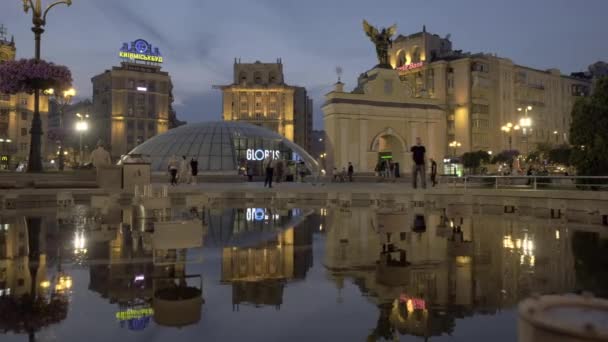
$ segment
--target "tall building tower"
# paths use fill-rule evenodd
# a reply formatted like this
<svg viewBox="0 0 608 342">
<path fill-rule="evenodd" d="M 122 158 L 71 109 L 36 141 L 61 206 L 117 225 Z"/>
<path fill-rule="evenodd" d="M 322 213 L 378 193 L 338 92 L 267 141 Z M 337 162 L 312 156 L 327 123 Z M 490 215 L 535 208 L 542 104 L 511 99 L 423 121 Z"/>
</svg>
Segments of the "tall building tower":
<svg viewBox="0 0 608 342">
<path fill-rule="evenodd" d="M 252 63 L 242 63 L 235 58 L 234 67 L 234 76 L 232 84 L 215 87 L 222 90 L 223 96 L 223 119 L 227 121 L 243 121 L 267 128 L 280 134 L 309 151 L 312 132 L 312 101 L 307 95 L 306 88 L 287 85 L 284 80 L 282 60 L 278 59 L 276 63 L 263 63 L 259 61 Z"/>
<path fill-rule="evenodd" d="M 93 106 L 91 134 L 96 138 L 101 140 L 109 148 L 113 159 L 117 159 L 148 139 L 169 129 L 169 120 L 172 98 L 171 94 L 172 84 L 169 74 L 161 69 L 160 64 L 163 60 L 157 48 L 153 49 L 151 45 L 140 39 L 129 44 L 125 43 L 119 55 L 125 60 L 119 65 L 92 78 L 93 88 Z"/>
<path fill-rule="evenodd" d="M 14 169 L 21 162 L 25 161 L 28 157 L 29 153 L 30 136 L 29 131 L 34 110 L 34 96 L 24 93 L 14 95 L 4 94 L 0 94 L 0 170 Z M 16 45 L 13 38 L 8 39 L 6 28 L 0 24 L 0 62 L 14 60 L 16 56 Z M 48 108 L 48 97 L 40 95 L 40 113 L 44 135 L 42 139 L 42 146 L 43 156 L 49 155 L 46 150 L 47 146 Z"/>
</svg>

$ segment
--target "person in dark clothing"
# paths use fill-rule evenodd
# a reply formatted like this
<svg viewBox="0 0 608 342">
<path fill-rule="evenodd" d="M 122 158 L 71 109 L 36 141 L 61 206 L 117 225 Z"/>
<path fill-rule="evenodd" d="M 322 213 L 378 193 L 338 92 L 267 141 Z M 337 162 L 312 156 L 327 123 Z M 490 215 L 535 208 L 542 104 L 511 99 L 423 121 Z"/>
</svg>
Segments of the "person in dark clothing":
<svg viewBox="0 0 608 342">
<path fill-rule="evenodd" d="M 400 178 L 400 166 L 399 162 L 396 162 L 394 165 L 394 170 L 395 168 L 394 172 L 395 178 Z"/>
<path fill-rule="evenodd" d="M 248 182 L 252 182 L 253 178 L 253 170 L 251 164 L 248 162 L 246 166 L 246 173 L 248 180 Z"/>
<path fill-rule="evenodd" d="M 426 181 L 425 158 L 426 148 L 423 146 L 419 137 L 416 137 L 416 145 L 411 148 L 412 156 L 414 164 L 413 168 L 412 177 L 412 184 L 414 189 L 418 188 L 417 187 L 417 177 L 420 173 L 422 188 L 426 188 Z"/>
<path fill-rule="evenodd" d="M 436 179 L 437 173 L 437 164 L 434 160 L 433 158 L 430 159 L 431 165 L 431 174 L 430 179 L 431 177 L 432 186 L 435 187 L 437 183 Z"/>
<path fill-rule="evenodd" d="M 265 166 L 266 174 L 264 185 L 265 188 L 267 184 L 269 188 L 272 188 L 272 184 L 274 173 L 274 161 L 271 157 L 271 159 L 268 159 Z"/>
<path fill-rule="evenodd" d="M 351 162 L 349 162 L 348 165 L 348 176 L 349 182 L 353 182 L 353 178 L 354 168 Z"/>
<path fill-rule="evenodd" d="M 192 176 L 191 183 L 197 184 L 196 183 L 198 172 L 198 162 L 196 158 L 192 158 L 190 162 L 191 176 Z"/>
</svg>

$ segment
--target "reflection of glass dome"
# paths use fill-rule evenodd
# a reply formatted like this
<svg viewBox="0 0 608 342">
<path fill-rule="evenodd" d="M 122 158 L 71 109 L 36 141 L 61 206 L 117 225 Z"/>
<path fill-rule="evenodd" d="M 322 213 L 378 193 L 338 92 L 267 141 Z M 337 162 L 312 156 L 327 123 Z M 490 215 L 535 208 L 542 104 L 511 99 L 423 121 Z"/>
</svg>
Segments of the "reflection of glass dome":
<svg viewBox="0 0 608 342">
<path fill-rule="evenodd" d="M 168 163 L 172 157 L 180 158 L 184 155 L 189 160 L 193 157 L 198 159 L 199 172 L 234 173 L 246 163 L 250 162 L 257 165 L 251 166 L 261 171 L 261 160 L 270 155 L 279 156 L 279 159 L 304 161 L 308 169 L 316 173 L 318 169 L 318 163 L 304 149 L 273 131 L 247 123 L 227 121 L 207 122 L 190 124 L 173 129 L 152 138 L 132 150 L 129 154 L 150 155 L 152 171 L 166 171 Z"/>
</svg>

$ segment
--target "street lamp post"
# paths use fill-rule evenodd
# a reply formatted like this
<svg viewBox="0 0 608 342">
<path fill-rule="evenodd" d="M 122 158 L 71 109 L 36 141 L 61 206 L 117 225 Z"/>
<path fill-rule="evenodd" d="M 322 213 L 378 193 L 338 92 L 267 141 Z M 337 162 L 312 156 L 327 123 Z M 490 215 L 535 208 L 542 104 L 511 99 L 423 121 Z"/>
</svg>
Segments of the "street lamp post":
<svg viewBox="0 0 608 342">
<path fill-rule="evenodd" d="M 452 147 L 453 149 L 453 156 L 455 159 L 457 152 L 457 148 L 461 147 L 461 143 L 457 141 L 453 140 L 455 141 L 453 141 L 449 143 L 449 147 Z M 453 162 L 452 160 L 453 169 L 453 173 L 456 174 L 456 172 L 455 167 Z"/>
<path fill-rule="evenodd" d="M 79 151 L 80 159 L 80 165 L 84 165 L 84 159 L 83 148 L 82 139 L 83 135 L 88 129 L 88 123 L 85 119 L 89 117 L 89 115 L 87 114 L 83 115 L 77 112 L 76 116 L 80 119 L 76 124 L 76 129 L 79 133 L 79 137 L 80 153 Z"/>
<path fill-rule="evenodd" d="M 36 89 L 34 92 L 34 112 L 30 132 L 31 136 L 29 156 L 28 167 L 28 172 L 43 172 L 41 153 L 42 122 L 40 116 L 40 90 Z M 23 0 L 24 11 L 28 13 L 31 8 L 32 12 L 32 21 L 33 25 L 32 30 L 35 35 L 35 60 L 40 60 L 40 46 L 41 36 L 44 31 L 44 27 L 46 23 L 46 18 L 50 9 L 57 5 L 62 4 L 71 5 L 72 0 L 63 0 L 52 3 L 43 11 L 42 8 L 41 0 Z"/>
<path fill-rule="evenodd" d="M 56 100 L 59 107 L 59 117 L 60 139 L 58 140 L 59 144 L 59 150 L 58 169 L 63 172 L 65 163 L 64 158 L 64 143 L 65 143 L 63 135 L 64 134 L 63 130 L 64 112 L 66 106 L 70 105 L 73 98 L 76 94 L 76 90 L 74 88 L 70 88 L 70 89 L 63 91 L 61 95 L 56 93 L 52 88 L 46 91 L 46 95 L 55 95 Z"/>
<path fill-rule="evenodd" d="M 514 125 L 510 122 L 508 122 L 508 123 L 502 126 L 501 129 L 506 135 L 508 139 L 509 151 L 512 151 L 512 133 L 519 130 L 521 127 L 518 125 Z"/>
<path fill-rule="evenodd" d="M 528 111 L 532 111 L 533 107 L 531 106 L 527 106 L 523 108 L 522 107 L 516 108 L 520 112 L 524 111 L 524 117 L 520 118 L 519 123 L 523 130 L 523 135 L 525 136 L 526 142 L 526 155 L 529 154 L 529 141 L 528 130 L 532 125 L 532 120 L 528 115 Z"/>
</svg>

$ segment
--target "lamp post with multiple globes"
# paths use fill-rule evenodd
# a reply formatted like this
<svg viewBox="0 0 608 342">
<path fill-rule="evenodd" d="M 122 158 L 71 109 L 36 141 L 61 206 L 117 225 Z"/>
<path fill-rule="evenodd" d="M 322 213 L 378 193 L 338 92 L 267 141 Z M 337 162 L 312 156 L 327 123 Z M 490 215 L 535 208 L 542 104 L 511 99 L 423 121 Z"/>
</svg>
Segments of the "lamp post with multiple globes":
<svg viewBox="0 0 608 342">
<path fill-rule="evenodd" d="M 40 116 L 40 90 L 36 89 L 34 92 L 34 110 L 30 132 L 31 138 L 27 172 L 43 172 L 41 150 L 41 138 L 43 133 L 42 128 L 42 124 Z M 70 7 L 72 0 L 63 0 L 54 2 L 49 5 L 43 11 L 41 0 L 23 0 L 23 8 L 27 14 L 31 8 L 32 12 L 32 21 L 33 25 L 32 30 L 35 36 L 35 60 L 40 60 L 40 49 L 41 36 L 44 31 L 44 27 L 46 24 L 46 18 L 50 9 L 60 4 L 64 4 Z"/>
</svg>

